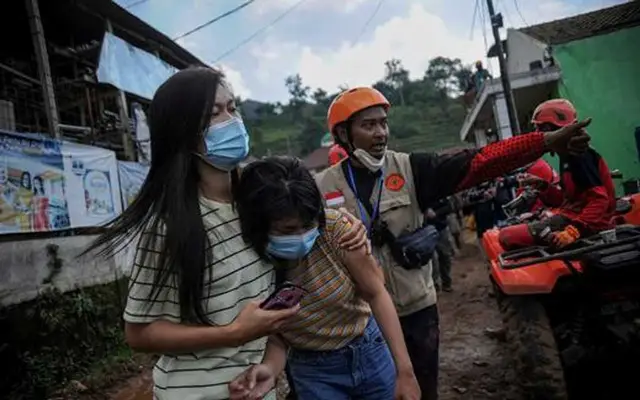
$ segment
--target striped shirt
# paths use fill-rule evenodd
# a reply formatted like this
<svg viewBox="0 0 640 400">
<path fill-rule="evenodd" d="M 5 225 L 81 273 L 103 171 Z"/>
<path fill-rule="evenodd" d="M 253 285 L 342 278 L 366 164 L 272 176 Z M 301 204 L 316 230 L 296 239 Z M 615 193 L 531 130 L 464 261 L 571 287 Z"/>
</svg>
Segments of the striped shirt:
<svg viewBox="0 0 640 400">
<path fill-rule="evenodd" d="M 275 277 L 271 266 L 263 262 L 251 248 L 245 244 L 242 238 L 238 217 L 231 205 L 216 202 L 202 198 L 200 202 L 202 216 L 213 254 L 212 261 L 207 267 L 202 299 L 205 313 L 213 325 L 223 326 L 232 322 L 247 302 L 264 297 L 274 289 Z M 162 354 L 153 371 L 154 386 L 154 398 L 161 400 L 216 400 L 229 398 L 228 383 L 252 364 L 261 363 L 267 339 L 263 338 L 235 348 L 221 348 L 181 354 Z M 175 323 L 181 322 L 177 284 L 174 276 L 162 287 L 157 298 L 150 295 L 157 264 L 158 248 L 157 243 L 148 250 L 146 257 L 142 258 L 140 250 L 147 241 L 143 240 L 138 247 L 135 264 L 132 272 L 128 298 L 123 318 L 130 323 L 148 323 L 158 320 L 165 320 Z M 162 240 L 162 234 L 145 233 L 157 237 Z"/>
<path fill-rule="evenodd" d="M 371 314 L 370 305 L 357 295 L 355 284 L 343 260 L 343 253 L 338 244 L 340 237 L 352 227 L 338 210 L 327 209 L 325 213 L 326 217 L 326 224 L 310 253 L 293 269 L 287 272 L 287 279 L 308 290 L 301 303 L 301 309 L 288 326 L 287 331 L 282 334 L 289 345 L 297 349 L 312 350 L 332 350 L 341 348 L 363 334 Z"/>
</svg>

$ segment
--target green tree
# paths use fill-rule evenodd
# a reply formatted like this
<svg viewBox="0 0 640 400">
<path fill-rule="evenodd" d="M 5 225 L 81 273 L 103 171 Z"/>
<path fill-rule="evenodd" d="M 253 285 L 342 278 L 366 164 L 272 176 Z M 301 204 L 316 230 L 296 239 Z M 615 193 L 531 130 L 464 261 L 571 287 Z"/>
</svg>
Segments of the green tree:
<svg viewBox="0 0 640 400">
<path fill-rule="evenodd" d="M 468 80 L 472 73 L 468 67 L 464 67 L 459 59 L 451 59 L 443 57 L 436 57 L 430 61 L 427 71 L 425 73 L 425 78 L 433 83 L 443 96 L 454 96 L 459 94 L 465 90 Z"/>
<path fill-rule="evenodd" d="M 393 59 L 385 62 L 385 76 L 383 81 L 397 92 L 401 105 L 405 105 L 404 89 L 406 84 L 409 82 L 409 74 L 407 70 L 403 67 L 401 61 L 397 59 Z"/>
<path fill-rule="evenodd" d="M 459 130 L 464 120 L 465 112 L 459 97 L 471 75 L 471 70 L 456 59 L 438 57 L 430 61 L 429 67 L 421 79 L 412 80 L 399 59 L 393 59 L 385 62 L 385 73 L 379 81 L 371 83 L 393 104 L 389 114 L 390 136 L 390 146 L 399 151 L 436 151 L 459 144 Z M 287 77 L 285 82 L 290 98 L 286 105 L 279 103 L 261 103 L 250 100 L 245 102 L 254 112 L 245 114 L 245 121 L 252 136 L 252 154 L 257 156 L 269 154 L 290 154 L 304 157 L 318 148 L 322 137 L 326 132 L 326 114 L 330 103 L 339 92 L 329 93 L 321 88 L 312 89 L 304 84 L 300 74 Z M 345 84 L 337 88 L 340 92 L 349 89 Z"/>
</svg>

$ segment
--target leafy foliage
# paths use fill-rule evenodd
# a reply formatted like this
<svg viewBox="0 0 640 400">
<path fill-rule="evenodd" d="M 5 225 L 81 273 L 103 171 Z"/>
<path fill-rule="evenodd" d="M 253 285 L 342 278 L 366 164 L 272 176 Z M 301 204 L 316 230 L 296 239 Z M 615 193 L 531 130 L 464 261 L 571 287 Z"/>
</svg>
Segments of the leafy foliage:
<svg viewBox="0 0 640 400">
<path fill-rule="evenodd" d="M 64 294 L 52 289 L 43 293 L 33 301 L 0 311 L 0 350 L 4 372 L 0 378 L 0 393 L 9 394 L 8 398 L 16 399 L 49 398 L 54 390 L 59 389 L 71 379 L 89 371 L 93 365 L 118 354 L 130 354 L 123 337 L 122 313 L 126 291 L 126 281 L 117 281 L 110 284 L 88 288 Z"/>
<path fill-rule="evenodd" d="M 460 59 L 433 58 L 421 79 L 411 80 L 408 72 L 403 66 L 401 60 L 393 59 L 385 62 L 385 77 L 372 85 L 382 92 L 393 105 L 389 115 L 391 134 L 390 145 L 397 151 L 434 151 L 459 144 L 458 133 L 464 119 L 465 111 L 460 95 L 467 86 L 472 73 L 470 67 L 462 65 Z M 285 84 L 291 96 L 287 104 L 260 103 L 250 100 L 242 102 L 245 121 L 252 136 L 252 155 L 259 156 L 281 154 L 304 156 L 317 148 L 326 131 L 326 114 L 330 103 L 339 91 L 331 94 L 320 88 L 313 90 L 304 84 L 300 75 L 296 74 L 287 78 Z M 347 89 L 341 86 L 340 91 Z"/>
</svg>

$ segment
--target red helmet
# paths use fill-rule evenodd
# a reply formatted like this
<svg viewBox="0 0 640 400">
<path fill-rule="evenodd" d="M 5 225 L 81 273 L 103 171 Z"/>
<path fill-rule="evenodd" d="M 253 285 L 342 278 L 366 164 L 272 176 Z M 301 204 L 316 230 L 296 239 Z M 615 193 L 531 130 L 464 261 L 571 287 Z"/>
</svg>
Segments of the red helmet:
<svg viewBox="0 0 640 400">
<path fill-rule="evenodd" d="M 552 99 L 542 103 L 534 110 L 532 120 L 531 122 L 536 125 L 548 123 L 561 127 L 572 124 L 577 121 L 577 111 L 571 102 L 565 99 Z"/>
<path fill-rule="evenodd" d="M 334 99 L 329 107 L 327 118 L 329 131 L 334 134 L 334 128 L 339 124 L 346 121 L 356 113 L 370 107 L 377 106 L 383 106 L 387 111 L 391 105 L 381 92 L 371 87 L 356 87 L 358 88 L 349 89 L 341 93 Z"/>
<path fill-rule="evenodd" d="M 328 155 L 329 165 L 332 166 L 338 163 L 342 160 L 347 158 L 348 156 L 347 152 L 339 145 L 338 144 L 334 144 L 330 149 L 328 153 Z"/>
</svg>

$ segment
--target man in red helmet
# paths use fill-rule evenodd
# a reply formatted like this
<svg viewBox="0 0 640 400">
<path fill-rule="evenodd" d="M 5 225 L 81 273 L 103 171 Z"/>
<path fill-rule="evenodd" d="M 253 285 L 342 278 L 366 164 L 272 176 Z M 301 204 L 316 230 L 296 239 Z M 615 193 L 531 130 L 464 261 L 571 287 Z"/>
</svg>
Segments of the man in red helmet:
<svg viewBox="0 0 640 400">
<path fill-rule="evenodd" d="M 346 151 L 338 144 L 334 144 L 330 149 L 328 153 L 329 166 L 335 165 L 344 159 L 348 157 L 348 155 Z"/>
<path fill-rule="evenodd" d="M 536 160 L 548 151 L 584 151 L 588 146 L 588 137 L 582 129 L 589 121 L 568 125 L 555 132 L 538 132 L 509 139 L 479 149 L 465 150 L 453 154 L 401 153 L 388 150 L 389 128 L 387 124 L 387 113 L 391 105 L 380 92 L 370 87 L 357 87 L 343 92 L 334 99 L 328 110 L 328 126 L 336 142 L 346 150 L 350 157 L 318 174 L 317 181 L 327 206 L 338 208 L 343 207 L 359 216 L 368 228 L 375 255 L 384 270 L 386 283 L 397 308 L 415 376 L 420 384 L 423 399 L 437 399 L 439 320 L 436 302 L 437 297 L 431 272 L 430 250 L 423 245 L 433 240 L 429 229 L 423 225 L 425 212 L 431 204 L 454 193 L 507 173 Z M 407 366 L 397 366 L 398 375 L 407 373 Z"/>
<path fill-rule="evenodd" d="M 553 206 L 554 198 L 554 189 L 558 188 L 560 183 L 560 175 L 555 171 L 551 165 L 543 159 L 539 159 L 528 167 L 524 175 L 520 180 L 520 185 L 515 194 L 520 195 L 526 186 L 536 186 L 539 190 L 538 197 L 529 211 L 533 212 L 549 206 Z"/>
<path fill-rule="evenodd" d="M 589 149 L 581 155 L 573 155 L 559 150 L 560 168 L 560 185 L 549 184 L 546 179 L 533 179 L 531 183 L 539 187 L 545 205 L 556 207 L 551 210 L 552 216 L 529 224 L 521 224 L 503 228 L 499 237 L 502 246 L 509 249 L 549 243 L 561 248 L 573 243 L 578 239 L 613 227 L 612 222 L 616 202 L 614 186 L 608 166 L 602 157 L 593 148 Z M 577 113 L 573 105 L 566 99 L 553 99 L 540 104 L 533 113 L 532 121 L 537 131 L 544 132 L 554 131 L 577 121 Z"/>
</svg>

